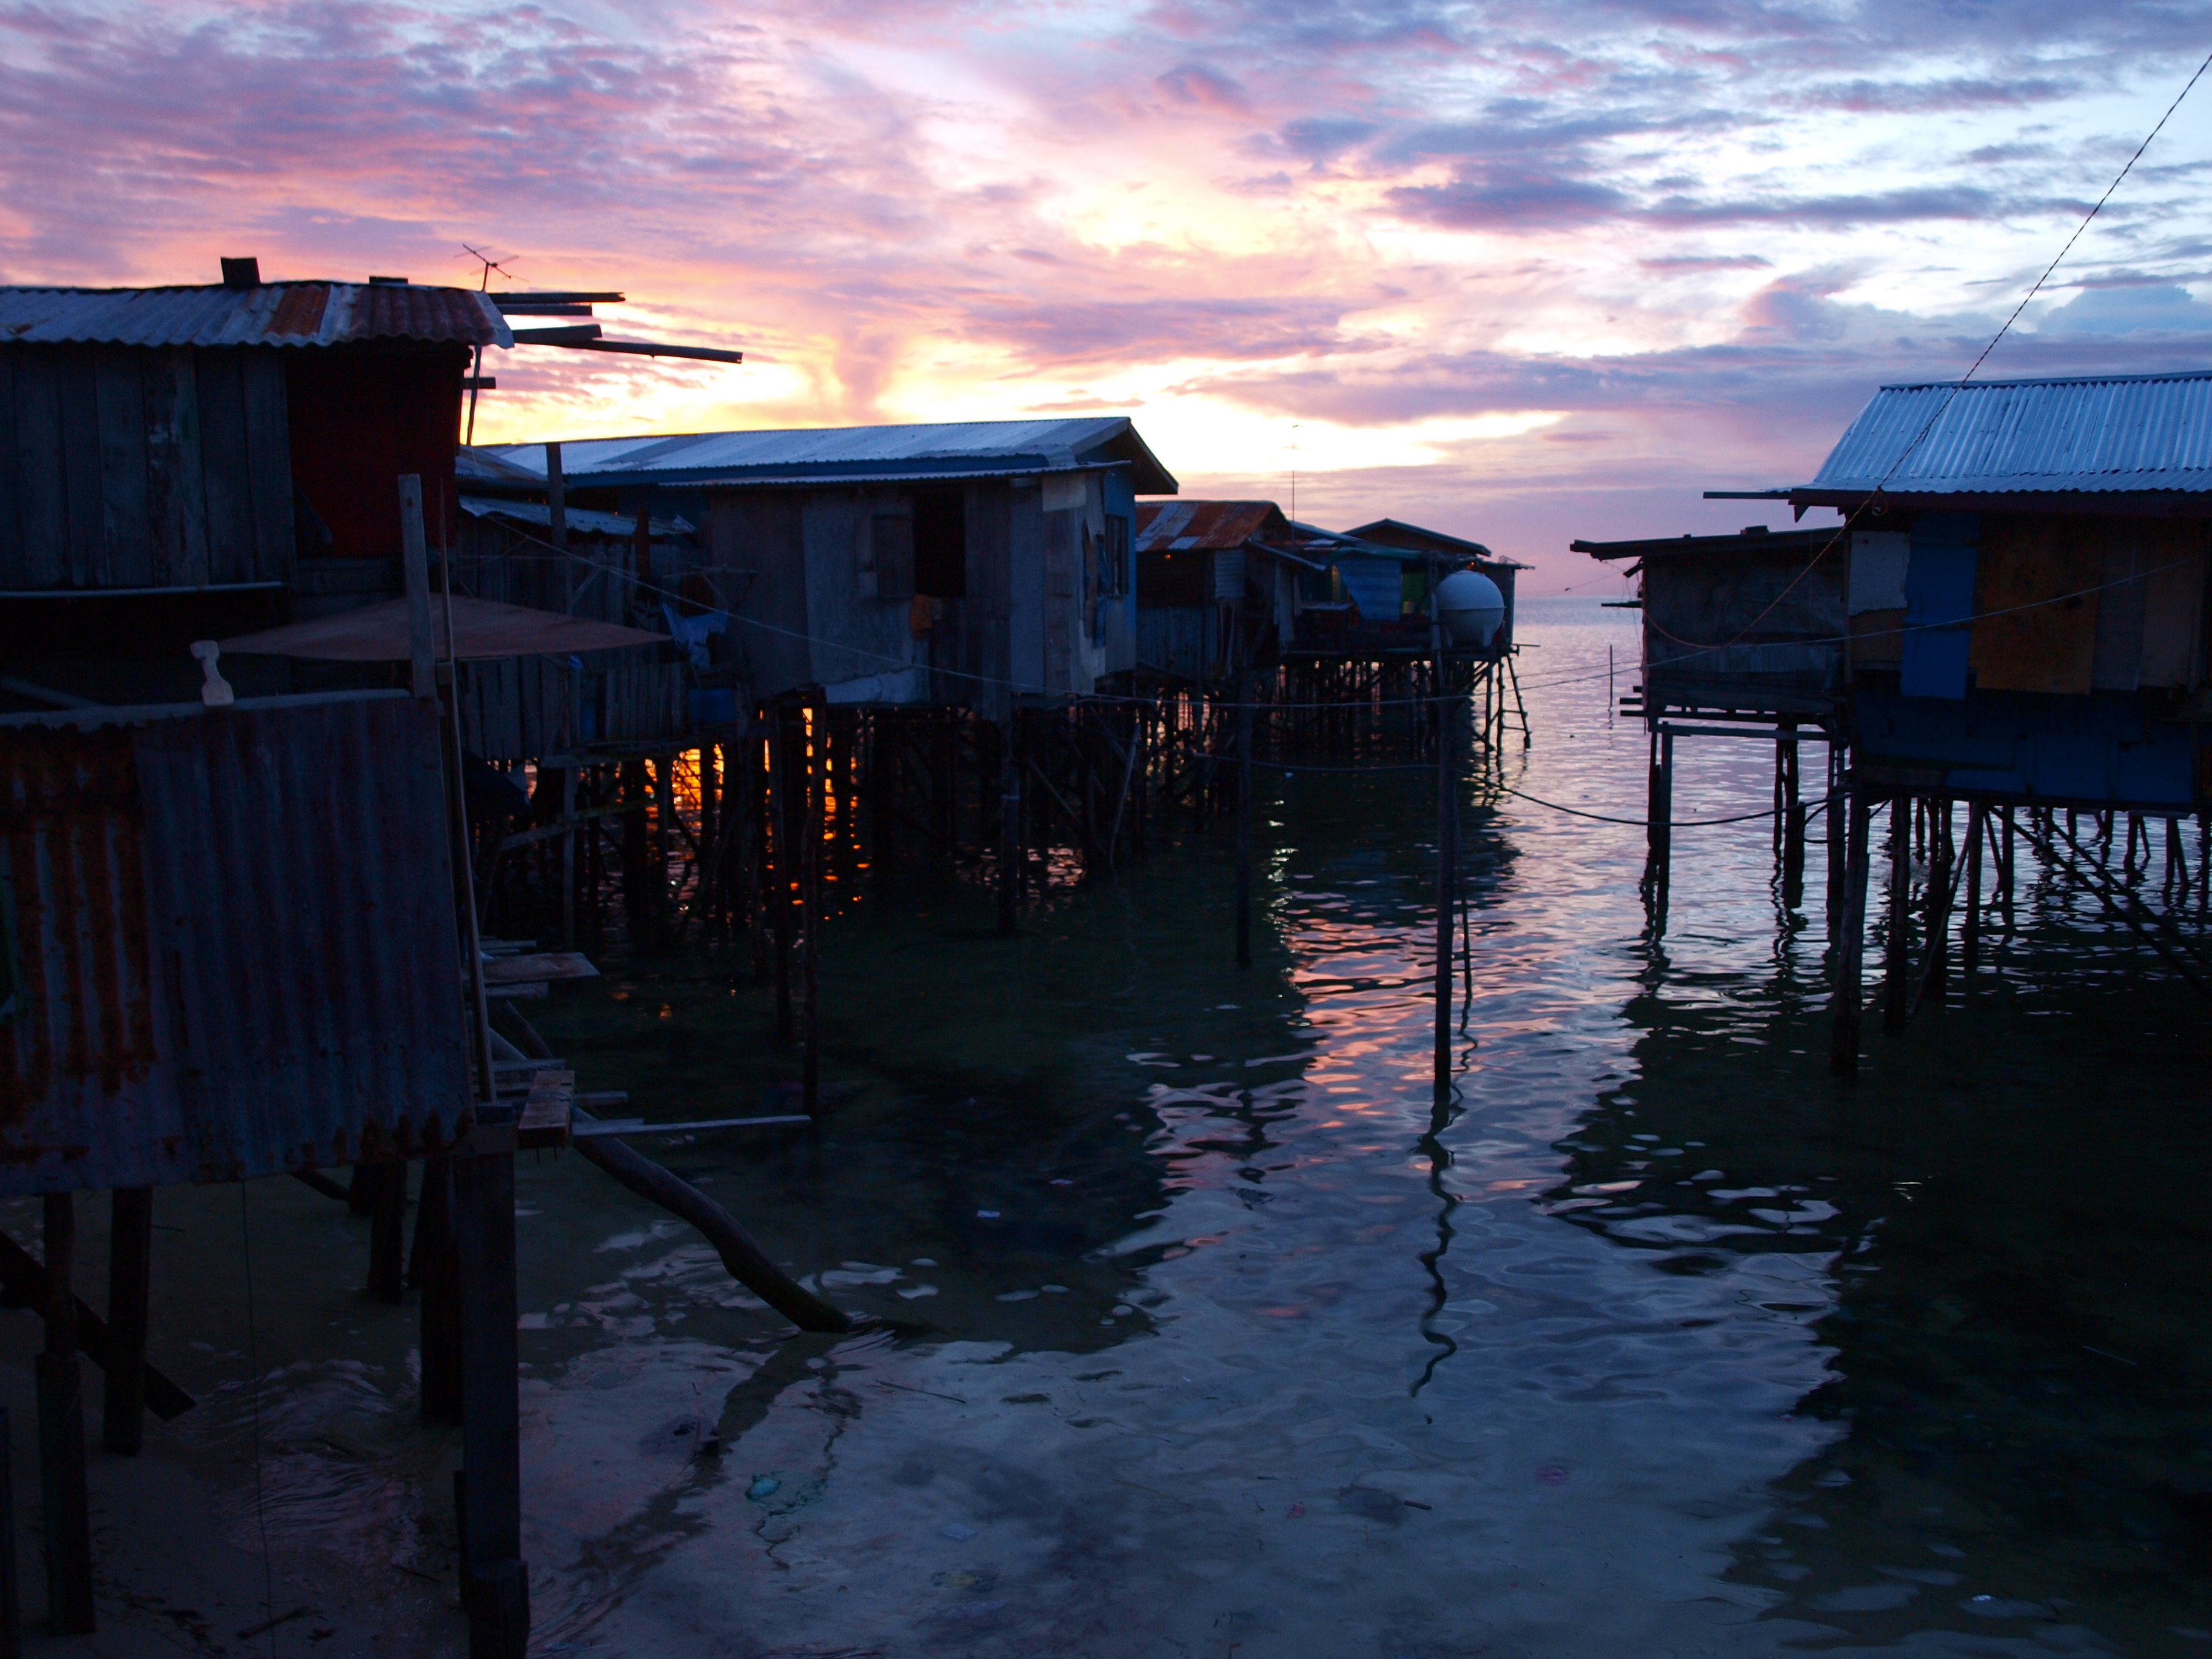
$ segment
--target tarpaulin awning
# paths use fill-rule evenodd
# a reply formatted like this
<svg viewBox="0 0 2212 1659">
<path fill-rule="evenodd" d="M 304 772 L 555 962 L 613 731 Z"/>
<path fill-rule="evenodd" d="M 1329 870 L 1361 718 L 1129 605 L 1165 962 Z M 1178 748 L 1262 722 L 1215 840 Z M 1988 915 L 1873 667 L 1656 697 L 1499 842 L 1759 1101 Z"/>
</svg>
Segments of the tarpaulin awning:
<svg viewBox="0 0 2212 1659">
<path fill-rule="evenodd" d="M 433 594 L 430 616 L 434 655 L 441 659 L 485 660 L 536 655 L 559 655 L 666 642 L 666 636 L 626 626 L 508 604 L 453 595 L 450 601 L 453 642 L 448 649 L 446 623 L 447 599 Z M 278 655 L 341 661 L 404 661 L 410 656 L 408 606 L 404 598 L 219 641 L 224 653 Z"/>
</svg>

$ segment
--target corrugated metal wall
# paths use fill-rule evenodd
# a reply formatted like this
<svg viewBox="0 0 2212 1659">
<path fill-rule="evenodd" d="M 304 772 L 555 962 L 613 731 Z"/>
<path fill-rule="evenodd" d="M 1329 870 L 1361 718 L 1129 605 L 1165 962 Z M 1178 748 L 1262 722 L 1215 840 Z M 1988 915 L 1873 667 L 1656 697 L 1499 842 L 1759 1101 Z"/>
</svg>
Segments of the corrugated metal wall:
<svg viewBox="0 0 2212 1659">
<path fill-rule="evenodd" d="M 0 870 L 13 910 L 14 1017 L 0 1019 L 0 1194 L 228 1180 L 449 1144 L 466 1109 L 464 1024 L 434 707 L 392 692 L 98 724 L 38 716 L 0 722 Z"/>
</svg>

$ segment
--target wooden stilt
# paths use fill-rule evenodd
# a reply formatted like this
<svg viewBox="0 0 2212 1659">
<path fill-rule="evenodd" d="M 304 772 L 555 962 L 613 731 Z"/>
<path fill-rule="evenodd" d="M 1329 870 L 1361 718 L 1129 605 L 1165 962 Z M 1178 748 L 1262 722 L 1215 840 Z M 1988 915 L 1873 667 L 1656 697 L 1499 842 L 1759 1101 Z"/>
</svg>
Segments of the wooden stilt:
<svg viewBox="0 0 2212 1659">
<path fill-rule="evenodd" d="M 463 1449 L 467 1483 L 464 1541 L 469 1567 L 462 1596 L 470 1618 L 471 1659 L 525 1659 L 530 1620 L 527 1570 L 521 1559 L 517 1363 L 514 1154 L 477 1152 L 452 1159 L 462 1348 Z"/>
<path fill-rule="evenodd" d="M 45 1263 L 46 1270 L 46 1350 L 36 1358 L 35 1374 L 40 1419 L 40 1461 L 50 1634 L 58 1637 L 91 1633 L 95 1630 L 86 1467 L 82 1364 L 76 1351 L 76 1298 L 72 1284 L 75 1243 L 75 1194 L 49 1194 L 44 1199 Z"/>
<path fill-rule="evenodd" d="M 1236 957 L 1239 968 L 1249 968 L 1252 963 L 1251 924 L 1252 836 L 1251 833 L 1253 713 L 1250 674 L 1240 674 L 1237 684 L 1237 838 L 1235 902 Z"/>
<path fill-rule="evenodd" d="M 1802 905 L 1807 817 L 1802 797 L 1800 770 L 1802 750 L 1795 738 L 1778 744 L 1778 757 L 1783 773 L 1779 818 L 1782 886 L 1784 907 L 1793 910 Z M 1784 726 L 1794 731 L 1795 720 L 1784 720 Z"/>
<path fill-rule="evenodd" d="M 103 1445 L 107 1451 L 120 1455 L 138 1455 L 143 1443 L 149 1294 L 153 1194 L 150 1188 L 116 1188 L 111 1195 L 111 1231 L 108 1308 L 110 1341 L 103 1401 Z"/>
<path fill-rule="evenodd" d="M 452 1223 L 452 1158 L 441 1156 L 424 1158 L 408 1282 L 420 1287 L 421 1415 L 428 1422 L 459 1422 L 463 1412 L 458 1260 Z"/>
<path fill-rule="evenodd" d="M 2008 932 L 2012 928 L 2014 919 L 2015 883 L 2015 827 L 2013 807 L 2008 805 L 2002 809 L 2002 840 L 2001 866 L 2002 906 L 2005 924 Z"/>
<path fill-rule="evenodd" d="M 824 834 L 824 787 L 818 764 L 826 726 L 826 711 L 819 707 L 803 711 L 808 738 L 799 802 L 802 817 L 799 867 L 801 878 L 802 969 L 802 1111 L 811 1116 L 819 1110 L 819 1031 L 818 958 L 823 899 L 820 866 Z"/>
<path fill-rule="evenodd" d="M 647 786 L 643 759 L 633 758 L 620 763 L 620 784 L 623 806 L 622 874 L 625 912 L 632 950 L 647 948 L 651 942 L 653 927 L 650 868 L 650 835 L 647 815 Z"/>
<path fill-rule="evenodd" d="M 576 831 L 572 823 L 560 836 L 561 900 L 561 936 L 565 949 L 576 949 L 576 908 L 578 881 Z M 577 805 L 578 769 L 571 766 L 563 769 L 561 790 L 561 811 L 563 821 L 573 821 Z"/>
<path fill-rule="evenodd" d="M 1917 803 L 1912 796 L 1893 796 L 1890 809 L 1890 869 L 1888 933 L 1886 943 L 1883 1030 L 1889 1036 L 1902 1033 L 1908 1018 L 1911 847 Z"/>
<path fill-rule="evenodd" d="M 1007 720 L 998 726 L 996 740 L 1000 763 L 998 882 L 998 933 L 1003 937 L 1012 937 L 1017 933 L 1023 856 L 1021 833 L 1021 770 L 1024 761 L 1018 738 L 1018 714 L 1010 711 Z"/>
<path fill-rule="evenodd" d="M 408 1190 L 408 1165 L 404 1158 L 380 1167 L 380 1182 L 372 1217 L 368 1294 L 374 1300 L 394 1305 L 403 1302 L 404 1288 L 404 1255 L 405 1212 Z"/>
<path fill-rule="evenodd" d="M 670 753 L 654 757 L 650 765 L 653 803 L 648 917 L 651 942 L 657 947 L 665 943 L 671 929 L 672 884 L 672 857 L 676 834 L 673 777 L 677 757 Z"/>
<path fill-rule="evenodd" d="M 1432 683 L 1437 776 L 1437 852 L 1434 979 L 1435 1022 L 1434 1042 L 1434 1100 L 1438 1108 L 1449 1103 L 1452 1075 L 1451 1007 L 1453 991 L 1452 935 L 1457 898 L 1458 783 L 1455 712 L 1447 700 L 1447 666 L 1439 628 Z"/>
<path fill-rule="evenodd" d="M 769 896 L 775 971 L 777 1030 L 780 1041 L 787 1045 L 795 1041 L 796 1025 L 792 981 L 792 939 L 794 835 L 791 782 L 792 758 L 791 710 L 787 705 L 778 705 L 774 711 L 769 766 L 774 848 Z"/>
<path fill-rule="evenodd" d="M 16 1502 L 14 1483 L 13 1434 L 9 1412 L 0 1407 L 0 1659 L 23 1659 L 23 1631 L 15 1524 Z"/>
<path fill-rule="evenodd" d="M 1953 832 L 1953 804 L 1949 799 L 1932 797 L 1928 799 L 1929 872 L 1923 901 L 1927 921 L 1923 969 L 1920 987 L 1911 1006 L 1916 1012 L 1921 1002 L 1932 995 L 1940 1007 L 1948 982 L 1950 918 L 1955 855 Z"/>
<path fill-rule="evenodd" d="M 1826 843 L 1826 913 L 1824 920 L 1832 949 L 1837 945 L 1844 908 L 1844 892 L 1847 872 L 1848 805 L 1837 746 L 1828 744 L 1828 771 L 1825 797 L 1824 830 Z"/>
<path fill-rule="evenodd" d="M 1961 926 L 1962 976 L 1969 990 L 1978 969 L 1982 902 L 1982 848 L 1986 836 L 1986 808 L 1979 800 L 1969 803 L 1966 836 L 1965 879 L 1966 895 Z"/>
<path fill-rule="evenodd" d="M 1870 803 L 1860 788 L 1850 787 L 1845 793 L 1848 802 L 1848 829 L 1844 839 L 1844 872 L 1833 939 L 1834 987 L 1832 1005 L 1831 1073 L 1846 1079 L 1856 1079 L 1863 995 L 1862 965 L 1869 872 Z"/>
<path fill-rule="evenodd" d="M 1673 732 L 1662 731 L 1656 738 L 1656 758 L 1652 768 L 1647 833 L 1650 859 L 1648 877 L 1655 930 L 1663 933 L 1670 888 L 1673 768 L 1674 738 Z"/>
</svg>

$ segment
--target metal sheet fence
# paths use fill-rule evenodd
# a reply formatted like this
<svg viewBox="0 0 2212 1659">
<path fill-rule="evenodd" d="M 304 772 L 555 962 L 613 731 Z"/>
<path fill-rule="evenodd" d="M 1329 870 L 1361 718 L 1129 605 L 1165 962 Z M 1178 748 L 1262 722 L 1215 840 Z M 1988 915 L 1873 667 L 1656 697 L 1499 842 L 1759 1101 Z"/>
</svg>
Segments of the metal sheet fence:
<svg viewBox="0 0 2212 1659">
<path fill-rule="evenodd" d="M 466 1110 L 465 1034 L 434 705 L 380 692 L 216 711 L 138 711 L 122 716 L 22 716 L 0 722 L 0 882 L 10 910 L 5 1018 L 0 1018 L 0 1194 L 228 1180 L 450 1145 Z"/>
</svg>

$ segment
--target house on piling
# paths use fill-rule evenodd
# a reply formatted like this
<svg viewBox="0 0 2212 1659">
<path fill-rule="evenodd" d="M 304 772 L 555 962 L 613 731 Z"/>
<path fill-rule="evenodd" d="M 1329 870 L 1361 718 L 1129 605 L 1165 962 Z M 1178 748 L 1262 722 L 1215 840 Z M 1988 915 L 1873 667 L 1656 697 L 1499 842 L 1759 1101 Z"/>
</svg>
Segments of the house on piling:
<svg viewBox="0 0 2212 1659">
<path fill-rule="evenodd" d="M 2201 728 L 2212 719 L 2206 666 L 2206 561 L 2212 492 L 2212 371 L 2182 374 L 1884 386 L 1854 422 L 1811 483 L 1765 495 L 1844 515 L 1840 526 L 1571 545 L 1604 562 L 1628 561 L 1640 580 L 1644 653 L 1638 709 L 1652 726 L 1690 718 L 1819 725 L 1850 746 L 1856 775 L 1871 787 L 2075 807 L 2178 813 L 2202 806 L 2212 781 Z"/>
<path fill-rule="evenodd" d="M 101 702 L 166 702 L 192 697 L 199 680 L 187 644 L 398 593 L 401 532 L 393 481 L 403 473 L 422 478 L 432 544 L 448 542 L 456 511 L 453 452 L 466 369 L 476 349 L 512 343 L 512 330 L 483 295 L 397 281 L 262 283 L 253 260 L 226 260 L 222 285 L 122 289 L 0 288 L 0 635 L 10 680 Z M 282 664 L 242 667 L 240 689 L 274 694 L 300 690 Z M 4 706 L 54 706 L 9 686 Z"/>
<path fill-rule="evenodd" d="M 1644 614 L 1643 678 L 1632 704 L 1651 727 L 1651 888 L 1664 915 L 1675 737 L 1733 732 L 1776 743 L 1776 842 L 1788 894 L 1805 833 L 1794 757 L 1807 726 L 1828 742 L 1829 908 L 1838 945 L 1833 1067 L 1856 1073 L 1871 813 L 1887 809 L 1893 925 L 1887 929 L 1884 1025 L 1900 1030 L 1918 997 L 1944 983 L 1953 900 L 1960 902 L 1962 955 L 1975 953 L 1985 841 L 2009 908 L 2015 831 L 2198 983 L 2173 916 L 2149 911 L 2053 813 L 2127 815 L 2129 863 L 2147 819 L 2165 819 L 2168 884 L 2186 880 L 2179 817 L 2212 806 L 2212 672 L 2208 672 L 2208 562 L 2212 562 L 2212 372 L 1882 386 L 1807 484 L 1761 492 L 1708 492 L 1836 510 L 1843 522 L 1832 528 L 1573 546 L 1601 560 L 1634 559 Z M 1923 964 L 1909 964 L 1914 837 L 1929 851 Z M 1953 842 L 1953 814 L 1967 806 L 1964 840 Z"/>
<path fill-rule="evenodd" d="M 1004 720 L 1017 700 L 1083 698 L 1135 668 L 1137 619 L 1132 533 L 1137 494 L 1173 494 L 1177 485 L 1125 416 L 721 433 L 561 442 L 564 496 L 580 506 L 634 516 L 641 510 L 701 525 L 702 577 L 726 596 L 745 701 L 763 702 L 816 688 L 828 703 L 881 707 L 966 705 L 987 720 Z M 547 446 L 516 443 L 491 450 L 497 461 L 547 482 Z"/>
<path fill-rule="evenodd" d="M 1492 648 L 1509 654 L 1513 651 L 1516 572 L 1527 567 L 1520 562 L 1495 554 L 1484 544 L 1385 517 L 1346 532 L 1346 538 L 1359 544 L 1361 556 L 1370 560 L 1387 559 L 1394 553 L 1401 555 L 1400 577 L 1400 615 L 1426 615 L 1429 568 L 1471 569 L 1494 582 L 1504 604 L 1504 619 L 1494 637 Z M 1382 577 L 1386 595 L 1388 576 L 1376 568 L 1373 576 Z"/>
<path fill-rule="evenodd" d="M 1273 501 L 1144 501 L 1136 506 L 1137 665 L 1141 672 L 1176 682 L 1202 685 L 1240 668 L 1275 661 L 1296 634 L 1301 603 L 1325 595 L 1328 567 L 1322 559 L 1298 550 L 1300 534 Z M 1317 533 L 1305 536 L 1309 543 L 1328 540 Z"/>
<path fill-rule="evenodd" d="M 1868 784 L 1953 796 L 1984 793 L 2032 803 L 2172 814 L 2203 807 L 2212 793 L 2206 617 L 2208 531 L 2212 531 L 2212 370 L 2175 374 L 1885 386 L 1851 425 L 1813 481 L 1787 492 L 1793 508 L 1833 507 L 1847 520 L 1844 661 L 1855 768 Z"/>
</svg>

